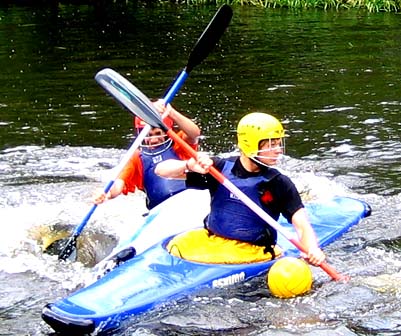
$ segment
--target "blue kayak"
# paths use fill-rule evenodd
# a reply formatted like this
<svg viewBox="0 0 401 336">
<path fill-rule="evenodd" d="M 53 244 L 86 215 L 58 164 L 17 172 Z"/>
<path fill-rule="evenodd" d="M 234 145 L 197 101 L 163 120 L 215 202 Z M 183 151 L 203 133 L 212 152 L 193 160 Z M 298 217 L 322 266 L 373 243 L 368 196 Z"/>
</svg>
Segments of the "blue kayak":
<svg viewBox="0 0 401 336">
<path fill-rule="evenodd" d="M 159 242 L 145 249 L 133 258 L 120 265 L 95 282 L 54 303 L 47 304 L 42 310 L 42 318 L 56 331 L 73 335 L 108 332 L 121 328 L 124 321 L 130 317 L 144 312 L 166 301 L 184 296 L 203 287 L 222 287 L 245 281 L 251 278 L 265 274 L 277 259 L 259 262 L 226 264 L 184 260 L 169 253 L 166 247 L 174 236 L 186 230 L 191 230 L 191 226 L 185 223 L 183 227 L 175 221 L 168 222 L 159 221 L 165 226 L 178 227 L 175 233 L 159 238 Z M 326 246 L 337 239 L 351 227 L 370 215 L 371 210 L 367 203 L 353 198 L 345 197 L 335 197 L 322 201 L 316 201 L 305 204 L 309 217 L 322 247 Z M 145 224 L 147 230 L 157 236 L 158 229 L 151 226 L 155 220 L 163 214 L 163 209 L 168 213 L 175 212 L 174 208 L 169 210 L 165 208 L 175 205 L 180 210 L 184 209 L 172 198 L 161 205 Z M 292 256 L 299 257 L 299 251 L 286 239 L 279 234 L 278 243 L 283 252 L 280 256 Z M 280 217 L 279 223 L 291 232 L 295 233 L 291 225 L 285 219 Z M 140 241 L 142 235 L 140 234 L 131 241 Z M 194 227 L 199 227 L 200 218 Z"/>
</svg>

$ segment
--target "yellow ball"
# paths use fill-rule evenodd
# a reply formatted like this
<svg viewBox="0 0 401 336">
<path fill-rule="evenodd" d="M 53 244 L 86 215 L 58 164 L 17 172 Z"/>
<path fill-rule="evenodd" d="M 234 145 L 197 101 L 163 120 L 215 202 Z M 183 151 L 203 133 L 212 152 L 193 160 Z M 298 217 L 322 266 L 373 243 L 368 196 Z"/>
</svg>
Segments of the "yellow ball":
<svg viewBox="0 0 401 336">
<path fill-rule="evenodd" d="M 267 274 L 267 282 L 271 293 L 275 296 L 281 298 L 289 298 L 304 294 L 310 291 L 312 286 L 313 278 L 311 270 L 308 264 L 304 260 L 293 257 L 283 257 L 275 262 Z"/>
</svg>

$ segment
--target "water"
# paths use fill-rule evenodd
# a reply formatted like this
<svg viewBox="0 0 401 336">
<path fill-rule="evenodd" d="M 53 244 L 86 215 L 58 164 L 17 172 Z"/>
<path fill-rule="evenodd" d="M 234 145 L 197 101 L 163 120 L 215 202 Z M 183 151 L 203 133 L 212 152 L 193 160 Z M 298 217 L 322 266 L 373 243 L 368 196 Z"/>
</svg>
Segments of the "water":
<svg viewBox="0 0 401 336">
<path fill-rule="evenodd" d="M 224 290 L 205 290 L 136 317 L 117 335 L 220 334 L 265 335 L 397 335 L 401 333 L 400 298 L 400 185 L 400 63 L 401 40 L 398 14 L 382 13 L 266 10 L 251 8 L 235 8 L 232 24 L 213 53 L 193 71 L 174 101 L 174 106 L 194 119 L 203 129 L 202 149 L 214 153 L 228 152 L 234 149 L 236 123 L 245 113 L 256 110 L 269 111 L 282 120 L 288 132 L 285 168 L 303 190 L 313 197 L 329 193 L 347 195 L 368 201 L 374 214 L 326 249 L 330 262 L 338 271 L 351 275 L 352 282 L 345 284 L 331 282 L 319 269 L 314 269 L 314 290 L 310 295 L 289 300 L 276 300 L 269 295 L 262 278 Z M 101 188 L 110 177 L 109 169 L 118 164 L 133 138 L 131 116 L 106 95 L 94 80 L 94 75 L 103 67 L 111 67 L 128 78 L 150 98 L 162 96 L 178 72 L 185 66 L 190 50 L 216 10 L 210 7 L 162 6 L 137 8 L 116 4 L 108 8 L 62 5 L 56 9 L 8 6 L 0 7 L 0 76 L 2 93 L 0 103 L 0 184 L 1 188 L 0 215 L 3 231 L 0 240 L 0 280 L 2 291 L 0 298 L 0 333 L 6 335 L 51 335 L 52 331 L 40 318 L 42 307 L 79 287 L 90 274 L 90 263 L 106 254 L 116 241 L 139 226 L 144 209 L 144 198 L 140 193 L 116 199 L 98 208 L 84 230 L 85 245 L 90 253 L 82 258 L 82 263 L 60 264 L 54 257 L 41 253 L 41 247 L 51 228 L 70 228 L 79 224 L 90 208 L 90 198 L 94 189 Z"/>
</svg>

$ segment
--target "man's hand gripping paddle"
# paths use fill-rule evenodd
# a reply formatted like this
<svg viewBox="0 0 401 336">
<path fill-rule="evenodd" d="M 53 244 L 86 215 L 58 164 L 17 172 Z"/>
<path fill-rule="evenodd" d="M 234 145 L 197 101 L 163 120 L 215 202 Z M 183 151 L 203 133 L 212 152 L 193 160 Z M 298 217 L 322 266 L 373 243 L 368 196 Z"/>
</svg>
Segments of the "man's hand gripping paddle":
<svg viewBox="0 0 401 336">
<path fill-rule="evenodd" d="M 153 127 L 159 128 L 165 131 L 171 139 L 177 143 L 191 156 L 196 158 L 198 153 L 184 141 L 171 129 L 166 126 L 148 98 L 138 89 L 134 85 L 117 73 L 110 73 L 110 72 L 101 77 L 102 85 L 116 100 L 133 114 L 137 116 Z M 209 173 L 225 187 L 253 211 L 271 226 L 279 232 L 296 247 L 302 252 L 308 252 L 301 242 L 297 239 L 287 230 L 271 217 L 245 194 L 232 183 L 220 172 L 216 168 L 211 166 Z M 348 280 L 348 277 L 340 274 L 331 266 L 325 262 L 319 265 L 333 280 Z"/>
<path fill-rule="evenodd" d="M 58 260 L 68 260 L 75 261 L 77 257 L 77 240 L 87 223 L 96 209 L 98 205 L 94 204 L 83 220 L 74 230 L 71 236 L 68 238 L 57 240 L 52 243 L 46 248 L 44 252 L 49 254 L 54 255 L 58 254 Z M 104 193 L 108 193 L 113 185 L 115 180 L 118 176 L 131 157 L 143 141 L 147 134 L 152 127 L 146 124 L 147 131 L 145 127 L 137 137 L 129 149 L 125 154 L 123 158 L 119 164 L 116 168 L 116 172 L 114 178 L 108 182 L 104 189 Z"/>
<path fill-rule="evenodd" d="M 166 105 L 170 103 L 189 75 L 193 68 L 202 62 L 212 50 L 220 39 L 230 22 L 233 14 L 231 7 L 227 5 L 223 5 L 218 10 L 205 29 L 194 46 L 189 56 L 187 64 L 173 83 L 164 98 Z M 74 230 L 70 238 L 58 240 L 52 243 L 45 251 L 50 254 L 58 254 L 59 260 L 75 260 L 77 253 L 76 248 L 77 240 L 90 218 L 98 206 L 94 204 L 84 219 Z M 151 124 L 148 123 L 140 133 L 123 158 L 116 170 L 115 178 L 108 183 L 104 190 L 105 194 L 109 191 L 117 178 L 128 161 L 147 135 L 151 128 Z M 105 69 L 98 73 L 95 77 L 99 84 L 104 87 L 106 91 L 113 90 L 112 86 L 108 87 L 107 81 L 101 80 L 105 76 L 112 76 L 113 70 Z M 135 255 L 135 250 L 131 250 L 129 256 Z M 124 259 L 128 257 L 124 253 Z"/>
</svg>

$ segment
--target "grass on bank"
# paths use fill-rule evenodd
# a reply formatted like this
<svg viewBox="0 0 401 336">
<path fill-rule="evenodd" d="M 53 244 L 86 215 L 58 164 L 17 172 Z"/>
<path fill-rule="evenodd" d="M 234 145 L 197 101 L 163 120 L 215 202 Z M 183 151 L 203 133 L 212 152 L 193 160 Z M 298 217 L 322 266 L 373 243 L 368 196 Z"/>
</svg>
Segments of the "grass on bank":
<svg viewBox="0 0 401 336">
<path fill-rule="evenodd" d="M 401 0 L 224 0 L 170 0 L 170 2 L 178 3 L 182 3 L 194 5 L 207 4 L 215 4 L 220 5 L 224 4 L 233 5 L 249 5 L 267 8 L 280 8 L 303 9 L 308 9 L 315 8 L 327 10 L 332 9 L 365 9 L 371 12 L 399 12 L 401 9 Z"/>
</svg>

